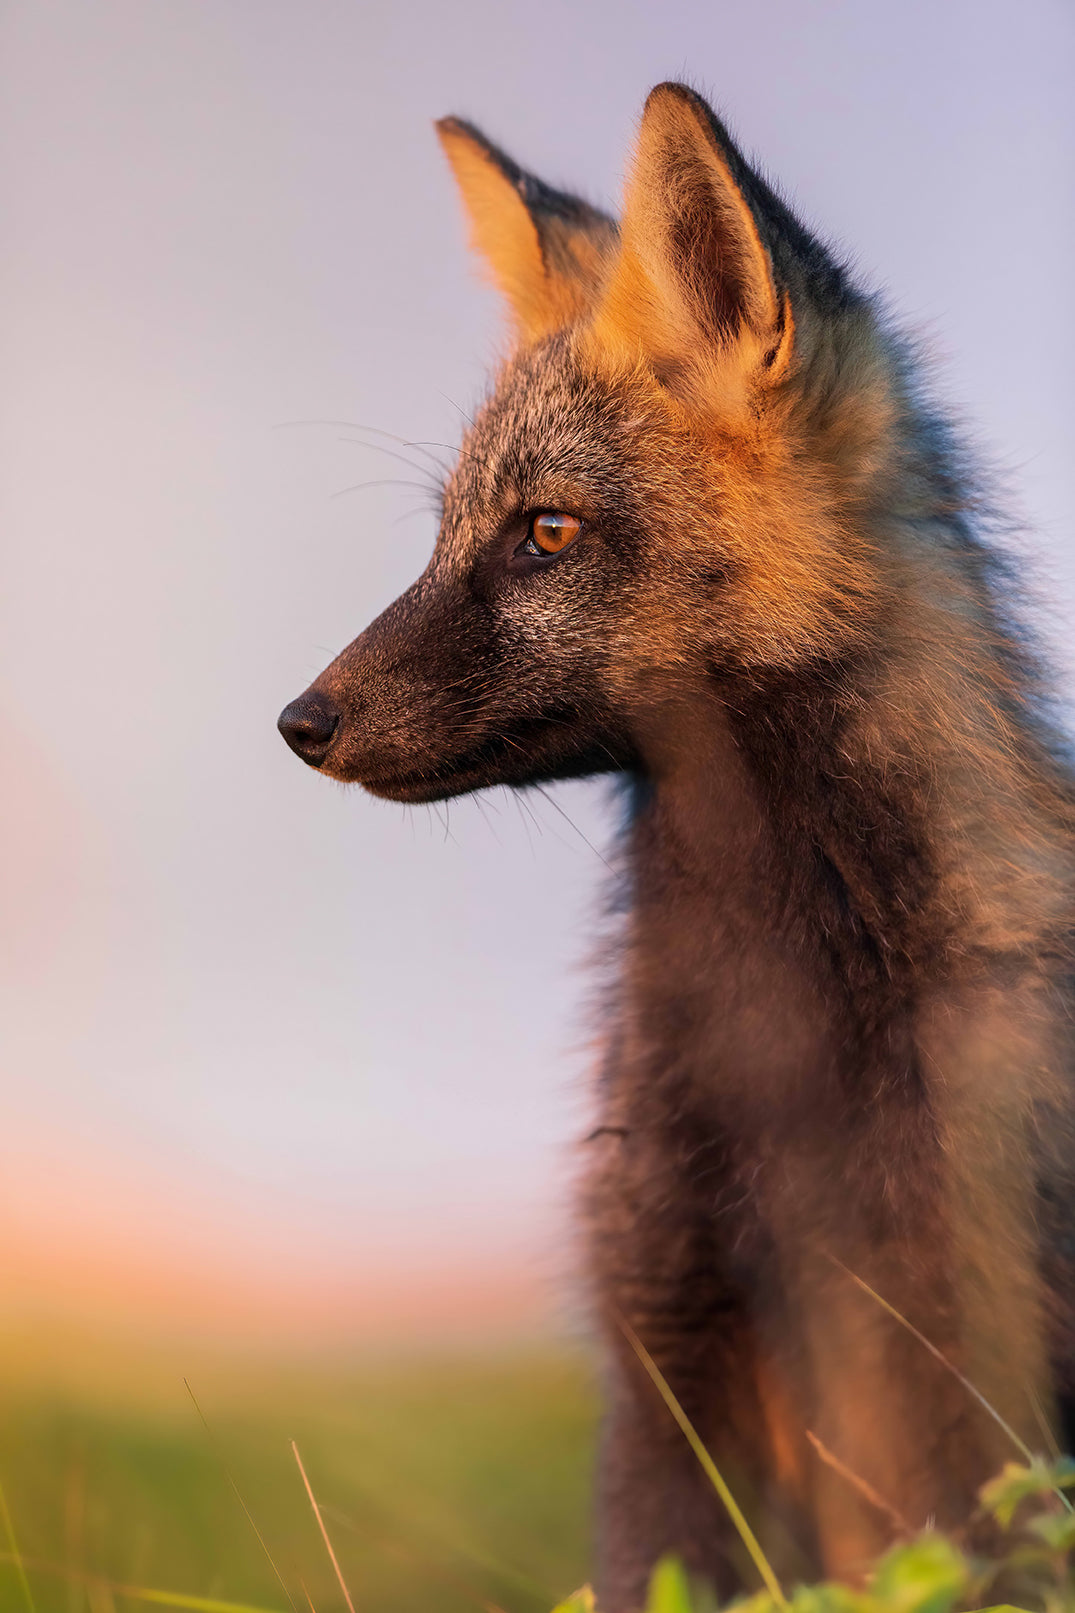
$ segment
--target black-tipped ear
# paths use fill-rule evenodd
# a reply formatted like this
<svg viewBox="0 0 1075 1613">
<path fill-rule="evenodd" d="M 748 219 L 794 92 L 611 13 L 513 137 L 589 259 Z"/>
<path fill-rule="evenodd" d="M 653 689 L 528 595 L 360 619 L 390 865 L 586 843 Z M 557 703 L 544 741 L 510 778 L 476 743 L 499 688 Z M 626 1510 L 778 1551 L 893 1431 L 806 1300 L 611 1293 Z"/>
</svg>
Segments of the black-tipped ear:
<svg viewBox="0 0 1075 1613">
<path fill-rule="evenodd" d="M 595 304 L 614 250 L 618 232 L 612 220 L 577 198 L 554 189 L 522 169 L 467 121 L 448 117 L 436 123 L 437 134 L 454 171 L 469 216 L 473 245 L 486 261 L 499 288 L 507 298 L 522 337 L 530 340 L 571 323 Z"/>
<path fill-rule="evenodd" d="M 777 354 L 791 352 L 790 307 L 775 274 L 764 215 L 755 203 L 760 186 L 721 123 L 702 98 L 682 84 L 666 83 L 654 88 L 646 102 L 627 188 L 622 226 L 622 253 L 610 281 L 604 312 L 607 320 L 651 355 L 659 367 L 684 368 L 702 354 L 739 347 L 746 358 L 773 365 Z"/>
</svg>

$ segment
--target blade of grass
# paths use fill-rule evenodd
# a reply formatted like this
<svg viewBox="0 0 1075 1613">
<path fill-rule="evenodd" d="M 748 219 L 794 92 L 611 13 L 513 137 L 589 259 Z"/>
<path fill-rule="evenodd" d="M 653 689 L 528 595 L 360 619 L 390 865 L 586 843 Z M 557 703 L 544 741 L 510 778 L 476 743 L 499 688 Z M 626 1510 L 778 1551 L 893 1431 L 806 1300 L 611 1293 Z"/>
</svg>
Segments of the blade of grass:
<svg viewBox="0 0 1075 1613">
<path fill-rule="evenodd" d="M 241 1493 L 230 1469 L 222 1454 L 188 1380 L 184 1377 L 183 1382 L 216 1456 L 231 1488 L 256 1537 L 261 1548 L 282 1590 L 293 1613 L 297 1613 L 297 1608 L 287 1585 L 269 1550 L 268 1546 Z"/>
<path fill-rule="evenodd" d="M 355 1613 L 354 1605 L 345 1581 L 318 1505 L 301 1459 L 296 1442 L 291 1440 L 291 1448 L 330 1559 L 350 1613 Z"/>
<path fill-rule="evenodd" d="M 83 1544 L 85 1507 L 85 1445 L 80 1439 L 72 1449 L 67 1466 L 64 1499 L 64 1541 L 65 1559 L 69 1567 L 80 1569 L 84 1556 Z M 82 1613 L 86 1600 L 84 1589 L 74 1577 L 68 1580 L 68 1613 Z"/>
<path fill-rule="evenodd" d="M 550 1604 L 555 1600 L 554 1594 L 521 1571 L 503 1562 L 462 1535 L 456 1518 L 450 1528 L 440 1519 L 431 1517 L 427 1511 L 419 1511 L 413 1496 L 405 1510 L 390 1503 L 368 1483 L 351 1474 L 351 1490 L 360 1490 L 366 1503 L 376 1509 L 384 1521 L 402 1539 L 411 1539 L 417 1531 L 425 1535 L 428 1544 L 483 1569 L 514 1588 Z M 345 1513 L 334 1507 L 326 1507 L 322 1510 L 352 1534 L 358 1533 L 355 1525 Z"/>
<path fill-rule="evenodd" d="M 409 1565 L 418 1564 L 438 1581 L 488 1613 L 503 1613 L 502 1609 L 482 1598 L 475 1588 L 419 1550 L 407 1549 L 397 1538 L 383 1537 L 374 1537 L 372 1542 L 380 1546 L 395 1561 Z M 324 1504 L 322 1510 L 324 1515 L 332 1518 L 353 1534 L 359 1534 L 358 1529 L 340 1509 Z M 369 1545 L 372 1538 L 368 1531 L 363 1531 L 363 1537 Z"/>
<path fill-rule="evenodd" d="M 1027 1395 L 1040 1431 L 1047 1448 L 1054 1461 L 1059 1459 L 1062 1453 L 1055 1437 L 1048 1424 L 1040 1399 L 1033 1386 L 1029 1382 L 1026 1386 Z"/>
<path fill-rule="evenodd" d="M 941 1364 L 951 1373 L 1003 1431 L 1015 1447 L 1028 1463 L 1033 1461 L 1033 1454 L 1018 1434 L 977 1388 L 938 1348 L 892 1305 L 867 1283 L 835 1256 L 830 1255 L 829 1259 L 864 1292 L 902 1326 Z"/>
<path fill-rule="evenodd" d="M 268 1610 L 248 1604 L 167 1591 L 154 1588 L 115 1584 L 108 1587 L 122 1597 L 155 1605 L 186 1610 L 190 1613 L 270 1613 Z"/>
<path fill-rule="evenodd" d="M 620 1317 L 619 1325 L 673 1416 L 726 1509 L 770 1596 L 783 1609 L 789 1605 L 775 1574 L 758 1541 L 719 1470 L 654 1360 L 626 1321 Z"/>
<path fill-rule="evenodd" d="M 10 1550 L 10 1559 L 15 1569 L 25 1603 L 29 1613 L 36 1613 L 35 1604 L 18 1545 L 11 1516 L 2 1483 L 0 1483 L 0 1507 L 6 1536 Z"/>
<path fill-rule="evenodd" d="M 116 1603 L 109 1587 L 100 1581 L 87 1582 L 86 1591 L 90 1613 L 117 1613 Z"/>
<path fill-rule="evenodd" d="M 876 1509 L 886 1516 L 903 1538 L 910 1539 L 915 1533 L 902 1515 L 870 1484 L 834 1455 L 811 1430 L 806 1429 L 806 1437 L 820 1459 L 857 1491 Z"/>
<path fill-rule="evenodd" d="M 966 1391 L 985 1411 L 1003 1432 L 1028 1464 L 1034 1464 L 1035 1455 L 1018 1434 L 968 1377 L 964 1374 L 923 1334 L 886 1299 L 836 1257 L 830 1254 L 829 1260 L 868 1295 L 888 1314 L 902 1326 L 957 1380 Z M 1061 1490 L 1057 1489 L 1055 1493 L 1069 1512 L 1075 1509 Z"/>
<path fill-rule="evenodd" d="M 151 1604 L 185 1610 L 189 1613 L 279 1613 L 279 1609 L 269 1609 L 251 1604 L 111 1581 L 105 1577 L 45 1561 L 26 1559 L 36 1572 L 42 1572 L 68 1579 L 74 1579 L 93 1590 Z M 0 1553 L 0 1562 L 14 1563 L 15 1559 L 11 1553 Z"/>
</svg>

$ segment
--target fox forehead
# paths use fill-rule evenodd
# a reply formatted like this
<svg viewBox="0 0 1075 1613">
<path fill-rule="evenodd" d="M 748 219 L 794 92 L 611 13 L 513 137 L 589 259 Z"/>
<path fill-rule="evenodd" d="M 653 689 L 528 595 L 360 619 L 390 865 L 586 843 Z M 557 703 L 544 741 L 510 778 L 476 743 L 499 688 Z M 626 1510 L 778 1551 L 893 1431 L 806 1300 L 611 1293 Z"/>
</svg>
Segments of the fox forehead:
<svg viewBox="0 0 1075 1613">
<path fill-rule="evenodd" d="M 533 509 L 567 507 L 585 515 L 602 506 L 622 485 L 645 408 L 644 402 L 580 363 L 572 333 L 559 333 L 509 360 L 464 439 L 457 464 L 446 486 L 439 548 L 456 559 L 467 558 L 511 516 Z"/>
</svg>

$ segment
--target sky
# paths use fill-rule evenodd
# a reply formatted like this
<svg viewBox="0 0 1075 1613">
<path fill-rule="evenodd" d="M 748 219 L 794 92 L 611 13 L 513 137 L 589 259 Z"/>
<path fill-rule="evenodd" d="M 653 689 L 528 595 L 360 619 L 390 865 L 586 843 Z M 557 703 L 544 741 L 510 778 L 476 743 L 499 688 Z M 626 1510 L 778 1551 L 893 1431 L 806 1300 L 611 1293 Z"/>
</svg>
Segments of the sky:
<svg viewBox="0 0 1075 1613">
<path fill-rule="evenodd" d="M 348 1297 L 465 1271 L 495 1273 L 570 1285 L 570 1204 L 595 1034 L 587 958 L 598 936 L 612 812 L 604 785 L 569 785 L 521 804 L 504 791 L 431 811 L 384 804 L 315 776 L 285 749 L 275 715 L 423 567 L 435 536 L 429 488 L 395 458 L 394 435 L 449 457 L 504 337 L 498 305 L 468 259 L 460 207 L 430 124 L 449 111 L 469 117 L 539 175 L 615 210 L 637 114 L 653 82 L 684 76 L 703 89 L 805 218 L 845 252 L 935 356 L 938 391 L 999 472 L 1039 586 L 1042 625 L 1072 690 L 1075 595 L 1072 507 L 1075 12 L 1065 0 L 780 0 L 360 3 L 356 0 L 7 1 L 0 12 L 0 543 L 0 724 L 6 755 L 0 812 L 2 898 L 0 1245 L 67 1284 L 83 1253 L 121 1272 L 180 1269 L 211 1312 L 229 1282 L 310 1285 Z"/>
</svg>

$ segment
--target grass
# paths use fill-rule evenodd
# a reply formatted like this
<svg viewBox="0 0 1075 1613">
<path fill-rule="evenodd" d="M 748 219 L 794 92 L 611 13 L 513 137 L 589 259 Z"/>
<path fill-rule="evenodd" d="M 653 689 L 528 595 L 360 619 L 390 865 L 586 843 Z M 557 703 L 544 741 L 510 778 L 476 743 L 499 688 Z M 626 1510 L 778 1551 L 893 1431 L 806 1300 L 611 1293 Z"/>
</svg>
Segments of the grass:
<svg viewBox="0 0 1075 1613">
<path fill-rule="evenodd" d="M 0 1394 L 0 1613 L 122 1613 L 152 1604 L 209 1613 L 474 1613 L 594 1612 L 590 1593 L 568 1595 L 585 1577 L 596 1398 L 588 1367 L 579 1356 L 549 1351 L 343 1367 L 313 1364 L 285 1371 L 196 1368 L 194 1404 L 180 1371 L 113 1360 L 105 1370 L 65 1381 L 12 1369 Z M 996 1556 L 984 1562 L 929 1531 L 892 1548 L 863 1588 L 781 1586 L 756 1548 L 760 1590 L 740 1603 L 740 1613 L 934 1613 L 993 1605 L 1004 1583 L 1045 1613 L 1075 1613 L 1075 1514 L 1064 1505 L 1075 1488 L 1075 1461 L 1034 1458 L 1010 1465 L 982 1493 L 982 1511 L 995 1517 L 1001 1533 Z M 712 1598 L 696 1598 L 680 1567 L 667 1560 L 655 1574 L 648 1613 L 704 1613 Z M 651 1362 L 650 1374 L 734 1518 L 739 1509 Z"/>
<path fill-rule="evenodd" d="M 334 1613 L 346 1604 L 290 1445 L 296 1444 L 356 1609 L 391 1613 L 435 1608 L 442 1613 L 494 1606 L 520 1613 L 544 1613 L 584 1579 L 595 1398 L 588 1371 L 579 1358 L 549 1354 L 508 1357 L 267 1373 L 256 1383 L 192 1384 L 212 1432 L 207 1434 L 180 1378 L 151 1394 L 9 1382 L 0 1396 L 0 1473 L 21 1565 L 9 1546 L 0 1565 L 0 1608 L 38 1613 L 118 1613 L 137 1604 L 112 1587 L 141 1586 L 290 1612 L 288 1598 L 231 1484 L 230 1474 L 298 1610 Z"/>
</svg>

